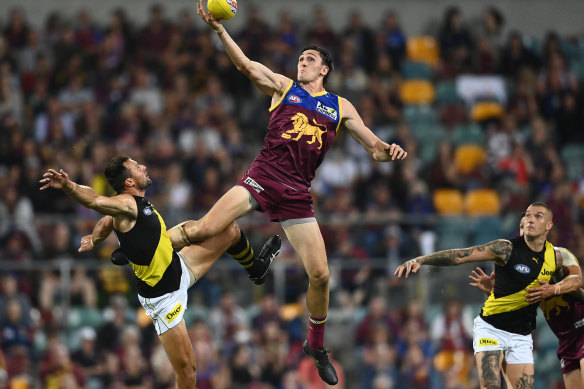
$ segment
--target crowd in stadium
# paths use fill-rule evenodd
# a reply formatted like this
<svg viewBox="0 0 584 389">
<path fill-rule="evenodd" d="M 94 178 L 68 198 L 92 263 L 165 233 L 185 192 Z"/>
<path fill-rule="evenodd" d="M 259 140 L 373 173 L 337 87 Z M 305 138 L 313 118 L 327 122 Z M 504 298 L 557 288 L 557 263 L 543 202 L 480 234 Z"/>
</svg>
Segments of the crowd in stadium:
<svg viewBox="0 0 584 389">
<path fill-rule="evenodd" d="M 437 44 L 438 58 L 424 62 L 412 61 L 398 13 L 388 9 L 381 25 L 369 27 L 356 10 L 340 29 L 333 29 L 325 11 L 317 9 L 307 25 L 300 24 L 284 11 L 274 29 L 262 20 L 261 9 L 249 9 L 243 29 L 230 32 L 248 56 L 294 79 L 299 51 L 309 43 L 332 48 L 336 67 L 325 87 L 351 100 L 371 130 L 384 141 L 400 143 L 410 156 L 399 164 L 377 164 L 346 134 L 341 134 L 324 162 L 311 190 L 330 259 L 346 258 L 365 264 L 368 258 L 384 258 L 390 275 L 398 264 L 427 250 L 427 233 L 434 234 L 436 246 L 453 247 L 461 241 L 440 240 L 434 217 L 442 213 L 464 214 L 468 210 L 438 206 L 437 192 L 455 194 L 458 200 L 479 189 L 492 189 L 496 195 L 496 238 L 515 233 L 519 215 L 531 201 L 546 201 L 554 211 L 554 226 L 548 240 L 584 258 L 584 108 L 584 40 L 546 32 L 544 39 L 525 36 L 506 24 L 504 14 L 492 7 L 472 19 L 454 7 L 447 9 L 428 34 Z M 92 186 L 99 194 L 114 194 L 104 180 L 103 169 L 110 157 L 123 153 L 147 165 L 153 182 L 147 195 L 170 225 L 202 214 L 239 179 L 259 149 L 266 130 L 269 100 L 235 69 L 212 33 L 189 10 L 169 16 L 162 6 L 152 6 L 148 23 L 136 26 L 121 9 L 112 12 L 107 23 L 99 25 L 86 10 L 69 19 L 54 11 L 41 27 L 30 25 L 21 9 L 7 10 L 0 20 L 0 261 L 41 263 L 63 259 L 107 258 L 117 242 L 109 240 L 93 254 L 77 254 L 80 237 L 91 232 L 97 217 L 58 191 L 39 191 L 39 178 L 47 168 L 64 168 L 77 183 Z M 89 388 L 172 388 L 172 370 L 149 322 L 137 311 L 125 273 L 120 269 L 93 270 L 79 267 L 71 275 L 70 290 L 63 292 L 58 274 L 52 270 L 2 272 L 0 302 L 0 387 Z M 330 300 L 341 306 L 362 308 L 351 335 L 356 354 L 341 359 L 355 366 L 337 363 L 342 386 L 365 388 L 473 388 L 472 330 L 459 302 L 452 300 L 430 325 L 416 300 L 394 310 L 368 286 L 379 276 L 365 267 L 360 271 L 344 271 Z M 206 314 L 192 316 L 189 328 L 198 358 L 198 388 L 262 388 L 303 389 L 324 387 L 299 348 L 306 332 L 300 287 L 291 292 L 291 301 L 277 301 L 268 292 L 253 301 L 238 301 L 238 291 L 223 292 L 211 280 L 200 286 L 210 297 L 200 302 Z M 493 76 L 505 86 L 503 95 L 479 95 L 470 100 L 455 91 L 462 76 Z M 100 317 L 68 334 L 59 308 L 64 292 L 71 296 L 71 310 L 98 310 Z M 410 80 L 430 82 L 430 97 L 410 100 L 404 89 Z M 478 155 L 471 166 L 460 160 L 460 150 L 469 144 Z M 277 229 L 262 224 L 256 234 L 268 235 Z M 495 110 L 478 111 L 483 101 Z M 190 289 L 195 301 L 199 289 Z"/>
</svg>

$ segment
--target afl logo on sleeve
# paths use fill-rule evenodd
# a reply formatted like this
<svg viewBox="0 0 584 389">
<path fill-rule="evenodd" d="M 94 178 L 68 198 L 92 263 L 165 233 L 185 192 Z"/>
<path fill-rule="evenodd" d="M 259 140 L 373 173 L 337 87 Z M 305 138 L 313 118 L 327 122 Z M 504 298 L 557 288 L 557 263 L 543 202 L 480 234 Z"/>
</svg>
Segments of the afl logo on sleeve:
<svg viewBox="0 0 584 389">
<path fill-rule="evenodd" d="M 522 264 L 518 264 L 514 266 L 514 269 L 518 272 L 522 274 L 528 274 L 532 271 L 531 270 L 527 265 Z"/>
<path fill-rule="evenodd" d="M 148 206 L 143 209 L 143 211 L 144 215 L 148 216 L 152 215 L 153 212 L 152 207 Z"/>
</svg>

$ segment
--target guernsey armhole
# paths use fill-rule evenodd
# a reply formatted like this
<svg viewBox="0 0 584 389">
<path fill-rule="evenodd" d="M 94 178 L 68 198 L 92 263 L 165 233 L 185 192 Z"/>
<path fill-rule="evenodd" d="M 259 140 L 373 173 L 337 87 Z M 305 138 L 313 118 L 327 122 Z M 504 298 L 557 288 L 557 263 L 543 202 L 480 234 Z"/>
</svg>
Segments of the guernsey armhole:
<svg viewBox="0 0 584 389">
<path fill-rule="evenodd" d="M 269 108 L 269 112 L 272 112 L 275 108 L 279 106 L 292 86 L 294 81 L 290 80 L 288 85 L 281 97 L 276 103 Z"/>
</svg>

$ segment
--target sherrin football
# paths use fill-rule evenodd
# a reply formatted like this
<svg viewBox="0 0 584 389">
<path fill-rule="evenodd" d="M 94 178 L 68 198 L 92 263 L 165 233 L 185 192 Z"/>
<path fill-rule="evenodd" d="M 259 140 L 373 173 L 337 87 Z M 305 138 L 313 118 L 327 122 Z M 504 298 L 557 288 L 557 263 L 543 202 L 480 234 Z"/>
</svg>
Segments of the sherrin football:
<svg viewBox="0 0 584 389">
<path fill-rule="evenodd" d="M 218 20 L 228 20 L 235 16 L 238 8 L 237 4 L 237 0 L 207 0 L 207 8 L 213 17 Z"/>
</svg>

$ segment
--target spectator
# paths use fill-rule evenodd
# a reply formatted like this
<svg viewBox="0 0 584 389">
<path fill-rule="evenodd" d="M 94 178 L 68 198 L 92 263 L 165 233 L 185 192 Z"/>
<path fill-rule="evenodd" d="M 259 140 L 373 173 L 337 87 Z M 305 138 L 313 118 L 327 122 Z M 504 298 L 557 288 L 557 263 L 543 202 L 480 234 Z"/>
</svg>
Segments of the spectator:
<svg viewBox="0 0 584 389">
<path fill-rule="evenodd" d="M 72 355 L 72 360 L 76 366 L 80 368 L 87 380 L 89 385 L 93 385 L 100 384 L 99 380 L 104 371 L 104 368 L 99 356 L 96 344 L 96 333 L 94 329 L 90 327 L 82 327 L 78 333 L 80 341 L 80 347 Z"/>
<path fill-rule="evenodd" d="M 0 199 L 0 239 L 7 236 L 13 232 L 22 232 L 27 238 L 35 253 L 40 253 L 42 249 L 42 243 L 35 227 L 34 212 L 32 204 L 28 198 L 19 195 L 17 188 L 12 185 L 7 188 L 5 186 L 3 195 Z"/>
<path fill-rule="evenodd" d="M 396 69 L 401 69 L 401 64 L 405 57 L 406 53 L 406 38 L 399 24 L 398 17 L 395 12 L 389 11 L 384 17 L 381 36 L 384 47 Z"/>
</svg>

